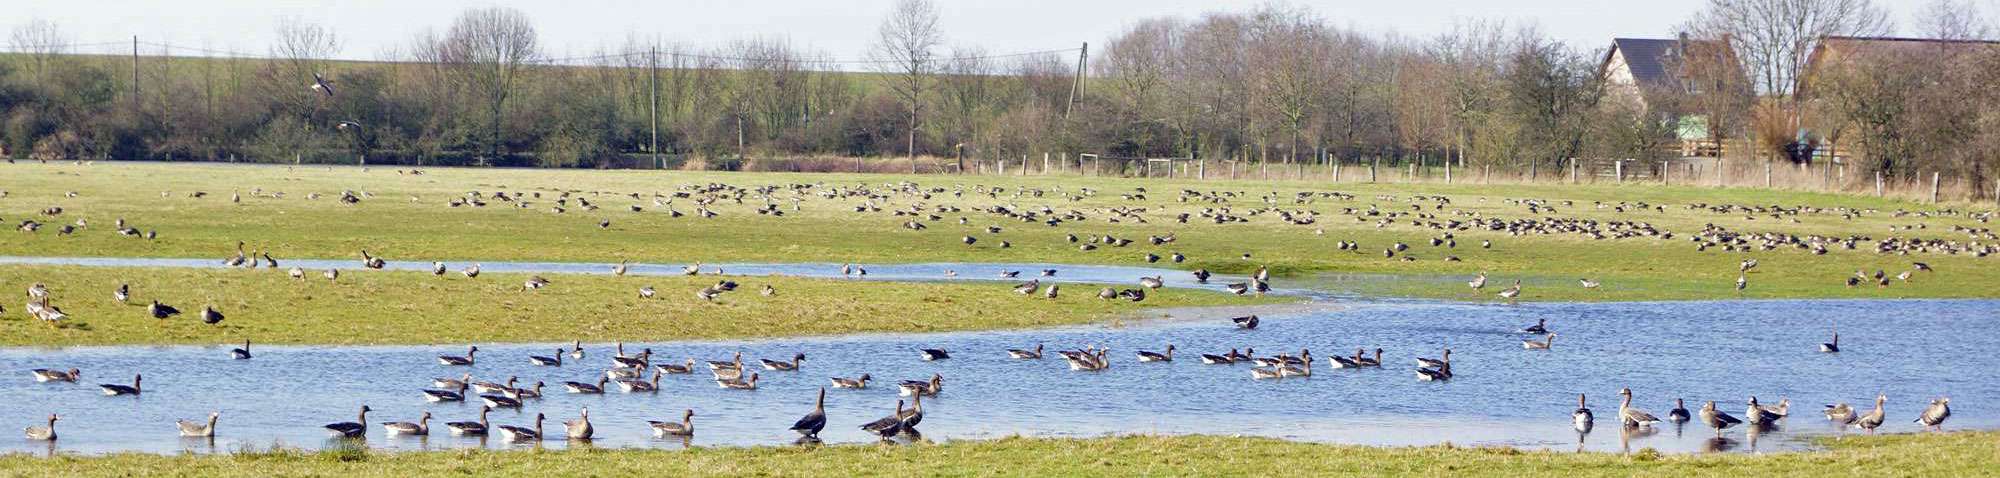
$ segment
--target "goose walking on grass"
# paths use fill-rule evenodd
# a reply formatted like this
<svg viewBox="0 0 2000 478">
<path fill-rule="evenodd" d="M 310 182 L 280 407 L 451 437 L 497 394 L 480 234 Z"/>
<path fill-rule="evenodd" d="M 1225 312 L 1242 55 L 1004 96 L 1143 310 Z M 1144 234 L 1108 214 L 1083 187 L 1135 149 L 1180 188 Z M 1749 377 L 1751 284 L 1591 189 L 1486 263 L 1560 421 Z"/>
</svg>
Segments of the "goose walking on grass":
<svg viewBox="0 0 2000 478">
<path fill-rule="evenodd" d="M 867 373 L 863 373 L 860 377 L 854 378 L 833 377 L 829 379 L 834 388 L 855 389 L 863 389 L 867 388 L 868 382 L 872 380 L 872 376 Z"/>
<path fill-rule="evenodd" d="M 803 437 L 814 438 L 823 430 L 827 422 L 824 405 L 826 394 L 826 388 L 820 388 L 817 397 L 814 409 L 796 421 L 789 429 L 798 433 Z"/>
<path fill-rule="evenodd" d="M 1705 425 L 1715 429 L 1717 438 L 1722 436 L 1724 430 L 1743 422 L 1741 420 L 1717 409 L 1714 401 L 1707 401 L 1699 411 L 1699 416 Z"/>
<path fill-rule="evenodd" d="M 540 441 L 543 437 L 542 432 L 545 415 L 539 412 L 535 418 L 533 428 L 509 425 L 500 426 L 498 430 L 504 440 L 512 442 L 523 442 Z"/>
<path fill-rule="evenodd" d="M 128 386 L 120 384 L 99 384 L 103 394 L 108 396 L 131 395 L 139 395 L 142 391 L 141 384 L 143 376 L 135 374 L 132 384 Z"/>
<path fill-rule="evenodd" d="M 1037 344 L 1035 348 L 1031 350 L 1017 349 L 1009 349 L 1008 354 L 1010 358 L 1027 360 L 1040 359 L 1043 357 L 1043 344 Z"/>
<path fill-rule="evenodd" d="M 579 419 L 564 422 L 565 428 L 565 438 L 572 440 L 580 440 L 587 441 L 593 438 L 594 434 L 594 427 L 589 419 L 588 408 L 586 407 L 581 409 Z"/>
<path fill-rule="evenodd" d="M 1631 406 L 1632 398 L 1632 393 L 1629 388 L 1623 388 L 1619 392 L 1622 398 L 1619 410 L 1619 415 L 1622 426 L 1641 428 L 1653 426 L 1661 420 L 1649 413 Z"/>
<path fill-rule="evenodd" d="M 216 411 L 209 414 L 205 423 L 191 420 L 178 420 L 176 423 L 178 431 L 178 435 L 182 437 L 214 437 L 216 433 L 216 426 L 219 416 L 220 411 Z"/>
<path fill-rule="evenodd" d="M 783 361 L 777 361 L 766 359 L 760 359 L 760 362 L 766 370 L 779 371 L 797 371 L 802 364 L 806 356 L 802 353 L 796 353 L 791 361 L 787 362 Z"/>
<path fill-rule="evenodd" d="M 1951 411 L 1948 405 L 1950 399 L 1946 397 L 1941 397 L 1933 400 L 1926 408 L 1913 422 L 1923 424 L 1925 430 L 1942 431 L 1942 423 L 1951 416 Z"/>
<path fill-rule="evenodd" d="M 415 422 L 387 422 L 381 424 L 387 434 L 393 436 L 398 435 L 421 436 L 427 436 L 429 433 L 428 421 L 432 416 L 430 412 L 426 411 L 421 413 L 420 418 Z"/>
<path fill-rule="evenodd" d="M 71 368 L 65 371 L 64 370 L 46 369 L 35 369 L 30 371 L 36 382 L 76 382 L 80 377 L 80 370 L 76 368 Z"/>
<path fill-rule="evenodd" d="M 1487 282 L 1487 276 L 1485 272 L 1480 271 L 1475 278 L 1467 282 L 1468 287 L 1476 291 L 1483 289 Z"/>
<path fill-rule="evenodd" d="M 1521 341 L 1524 349 L 1531 350 L 1549 350 L 1552 348 L 1553 340 L 1557 335 L 1553 333 L 1549 333 L 1544 340 L 1540 341 L 1530 339 Z"/>
<path fill-rule="evenodd" d="M 232 358 L 236 360 L 247 360 L 252 358 L 252 355 L 250 351 L 250 340 L 246 339 L 241 348 L 233 348 L 231 351 Z"/>
<path fill-rule="evenodd" d="M 647 421 L 655 437 L 665 437 L 674 436 L 685 437 L 694 435 L 694 428 L 691 419 L 694 414 L 693 409 L 685 409 L 682 420 L 678 422 L 656 421 Z"/>
<path fill-rule="evenodd" d="M 452 435 L 459 436 L 486 436 L 489 428 L 488 415 L 493 408 L 489 406 L 482 406 L 479 415 L 479 420 L 475 422 L 464 421 L 458 422 L 450 422 L 446 424 Z"/>
<path fill-rule="evenodd" d="M 1168 344 L 1163 352 L 1140 351 L 1136 352 L 1139 362 L 1171 362 L 1173 359 L 1173 354 L 1176 349 L 1174 345 Z"/>
<path fill-rule="evenodd" d="M 876 434 L 885 440 L 893 437 L 901 431 L 902 418 L 905 402 L 899 399 L 896 404 L 895 411 L 886 417 L 863 424 L 859 428 Z"/>
<path fill-rule="evenodd" d="M 330 282 L 337 281 L 340 274 L 338 269 L 329 268 L 323 271 L 322 276 Z"/>
<path fill-rule="evenodd" d="M 1520 280 L 1516 279 L 1511 286 L 1498 292 L 1496 295 L 1503 299 L 1507 300 L 1509 303 L 1513 303 L 1520 295 L 1522 291 Z"/>
<path fill-rule="evenodd" d="M 1574 429 L 1580 433 L 1587 433 L 1594 427 L 1594 415 L 1591 409 L 1587 407 L 1585 394 L 1580 393 L 1578 397 L 1577 408 L 1573 411 L 1572 418 Z"/>
<path fill-rule="evenodd" d="M 356 422 L 341 422 L 331 423 L 323 426 L 323 428 L 329 431 L 333 435 L 346 438 L 359 438 L 365 436 L 367 425 L 366 414 L 373 410 L 364 404 L 360 409 Z"/>
<path fill-rule="evenodd" d="M 25 438 L 32 441 L 54 441 L 59 437 L 56 431 L 55 424 L 59 419 L 58 415 L 52 414 L 47 417 L 45 425 L 27 427 L 24 431 Z"/>
<path fill-rule="evenodd" d="M 1871 434 L 1880 426 L 1885 423 L 1885 416 L 1884 405 L 1886 401 L 1886 395 L 1878 394 L 1875 403 L 1874 409 L 1867 414 L 1861 416 L 1854 421 L 1854 426 L 1861 428 Z"/>
<path fill-rule="evenodd" d="M 128 284 L 121 283 L 118 288 L 114 290 L 114 300 L 121 304 L 129 302 L 130 298 L 130 289 Z"/>
<path fill-rule="evenodd" d="M 559 347 L 552 356 L 537 356 L 531 355 L 529 358 L 531 364 L 538 366 L 562 366 L 564 351 Z"/>
<path fill-rule="evenodd" d="M 463 356 L 453 356 L 445 355 L 437 357 L 437 361 L 442 365 L 451 366 L 469 366 L 475 364 L 475 356 L 478 349 L 476 346 L 469 346 L 468 353 Z"/>
</svg>

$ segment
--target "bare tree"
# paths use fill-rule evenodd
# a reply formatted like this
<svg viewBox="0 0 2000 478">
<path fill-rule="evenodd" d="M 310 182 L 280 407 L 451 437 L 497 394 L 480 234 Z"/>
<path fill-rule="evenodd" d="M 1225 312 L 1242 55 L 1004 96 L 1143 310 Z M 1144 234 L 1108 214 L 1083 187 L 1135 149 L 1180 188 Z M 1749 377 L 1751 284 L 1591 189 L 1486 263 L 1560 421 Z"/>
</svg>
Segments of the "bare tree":
<svg viewBox="0 0 2000 478">
<path fill-rule="evenodd" d="M 489 121 L 486 157 L 480 159 L 481 164 L 499 156 L 503 141 L 503 120 L 507 101 L 514 91 L 516 79 L 538 55 L 538 35 L 530 19 L 522 11 L 501 7 L 467 10 L 458 17 L 443 39 L 446 62 L 451 65 L 456 77 L 469 86 L 485 103 Z"/>
<path fill-rule="evenodd" d="M 70 41 L 55 23 L 41 19 L 35 19 L 15 28 L 9 38 L 9 45 L 16 53 L 27 55 L 36 86 L 42 88 L 44 73 L 58 56 L 66 53 L 70 45 Z"/>
<path fill-rule="evenodd" d="M 1274 4 L 1261 9 L 1252 15 L 1248 33 L 1252 97 L 1277 118 L 1290 136 L 1286 152 L 1288 161 L 1296 156 L 1301 134 L 1308 120 L 1319 113 L 1328 76 L 1326 68 L 1333 67 L 1327 60 L 1332 56 L 1327 28 L 1321 20 L 1302 8 L 1281 7 Z"/>
<path fill-rule="evenodd" d="M 1790 98 L 1793 128 L 1797 126 L 1798 99 L 1796 93 L 1800 77 L 1820 39 L 1829 36 L 1865 36 L 1886 34 L 1891 28 L 1887 13 L 1868 0 L 1710 0 L 1708 6 L 1690 21 L 1688 30 L 1702 37 L 1727 39 L 1755 82 L 1759 93 Z"/>
<path fill-rule="evenodd" d="M 1933 0 L 1917 13 L 1916 23 L 1920 34 L 1930 38 L 1949 40 L 1979 40 L 1993 36 L 1995 27 L 1984 18 L 1976 5 L 1968 0 Z"/>
<path fill-rule="evenodd" d="M 878 29 L 878 39 L 870 54 L 878 71 L 885 73 L 889 88 L 904 104 L 909 113 L 906 153 L 911 160 L 912 172 L 916 170 L 915 156 L 916 138 L 922 107 L 933 76 L 938 68 L 935 50 L 943 44 L 943 32 L 936 7 L 929 0 L 900 0 Z"/>
</svg>

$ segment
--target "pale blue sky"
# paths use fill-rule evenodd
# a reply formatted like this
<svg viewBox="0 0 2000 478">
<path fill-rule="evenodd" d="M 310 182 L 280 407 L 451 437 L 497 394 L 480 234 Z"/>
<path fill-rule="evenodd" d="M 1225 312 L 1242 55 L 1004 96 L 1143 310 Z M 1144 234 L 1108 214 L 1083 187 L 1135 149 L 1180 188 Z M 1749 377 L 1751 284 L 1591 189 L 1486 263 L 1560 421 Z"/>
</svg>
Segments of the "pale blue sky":
<svg viewBox="0 0 2000 478">
<path fill-rule="evenodd" d="M 894 0 L 659 0 L 651 1 L 267 0 L 4 0 L 8 13 L 0 18 L 0 28 L 38 18 L 54 21 L 77 43 L 130 41 L 132 34 L 146 41 L 265 53 L 278 18 L 292 16 L 330 26 L 343 38 L 342 58 L 371 59 L 428 28 L 443 30 L 464 8 L 500 5 L 520 9 L 533 17 L 546 52 L 553 56 L 585 55 L 634 35 L 702 45 L 718 45 L 733 39 L 777 35 L 844 59 L 861 58 L 873 37 L 875 27 Z M 1295 0 L 1336 24 L 1371 32 L 1428 37 L 1448 29 L 1455 19 L 1476 18 L 1535 23 L 1552 36 L 1591 49 L 1616 36 L 1668 38 L 1673 27 L 1699 8 L 1706 0 Z M 1204 12 L 1249 10 L 1256 2 L 1177 0 L 937 0 L 950 43 L 979 45 L 994 53 L 1069 48 L 1085 41 L 1099 43 L 1136 19 L 1165 15 L 1194 16 Z M 1898 24 L 1906 25 L 1925 0 L 1877 0 L 1892 11 Z M 1984 0 L 1990 18 L 2000 0 Z"/>
</svg>

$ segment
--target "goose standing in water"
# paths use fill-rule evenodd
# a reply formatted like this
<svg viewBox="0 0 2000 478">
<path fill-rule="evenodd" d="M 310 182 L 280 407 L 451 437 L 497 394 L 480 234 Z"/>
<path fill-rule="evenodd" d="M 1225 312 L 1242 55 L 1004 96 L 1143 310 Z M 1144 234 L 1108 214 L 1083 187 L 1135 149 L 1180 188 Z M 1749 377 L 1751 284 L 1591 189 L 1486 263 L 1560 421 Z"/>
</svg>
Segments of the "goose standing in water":
<svg viewBox="0 0 2000 478">
<path fill-rule="evenodd" d="M 108 396 L 129 395 L 139 395 L 142 391 L 141 385 L 142 379 L 141 375 L 135 374 L 134 380 L 130 386 L 118 384 L 99 384 L 103 394 Z"/>
<path fill-rule="evenodd" d="M 860 429 L 874 433 L 885 439 L 891 438 L 901 431 L 902 418 L 905 402 L 899 399 L 896 404 L 895 411 L 889 416 L 861 425 Z"/>
<path fill-rule="evenodd" d="M 1544 335 L 1550 333 L 1546 326 L 1546 318 L 1538 319 L 1537 324 L 1521 329 L 1522 333 L 1538 335 Z"/>
<path fill-rule="evenodd" d="M 1038 344 L 1033 350 L 1013 349 L 1009 349 L 1008 353 L 1011 358 L 1018 359 L 1041 359 L 1043 356 L 1043 344 Z"/>
<path fill-rule="evenodd" d="M 384 428 L 388 435 L 428 436 L 429 432 L 428 421 L 431 417 L 431 413 L 427 411 L 421 413 L 418 422 L 387 422 L 381 424 Z"/>
<path fill-rule="evenodd" d="M 1871 412 L 1856 419 L 1853 425 L 1863 429 L 1871 435 L 1880 426 L 1885 422 L 1885 416 L 1884 405 L 1886 401 L 1886 395 L 1879 394 L 1875 401 L 1875 407 Z"/>
<path fill-rule="evenodd" d="M 52 414 L 47 417 L 46 425 L 36 426 L 30 426 L 25 429 L 25 438 L 32 441 L 57 441 L 58 435 L 55 428 L 55 424 L 59 419 L 58 415 Z"/>
<path fill-rule="evenodd" d="M 538 412 L 533 428 L 529 428 L 518 426 L 507 425 L 499 427 L 500 434 L 504 440 L 515 442 L 541 441 L 542 437 L 543 422 L 545 421 L 545 415 Z"/>
<path fill-rule="evenodd" d="M 550 356 L 535 356 L 531 355 L 529 358 L 532 364 L 538 366 L 561 366 L 563 362 L 564 349 L 558 348 L 555 353 Z"/>
<path fill-rule="evenodd" d="M 1950 399 L 1946 397 L 1940 397 L 1932 401 L 1914 422 L 1922 424 L 1928 430 L 1942 431 L 1942 423 L 1952 415 L 1948 405 Z"/>
<path fill-rule="evenodd" d="M 694 435 L 694 429 L 691 420 L 694 413 L 691 409 L 685 409 L 681 422 L 648 421 L 649 425 L 653 432 L 654 436 L 658 437 L 679 436 L 684 437 Z"/>
<path fill-rule="evenodd" d="M 1585 394 L 1580 393 L 1578 399 L 1578 406 L 1573 412 L 1572 416 L 1574 429 L 1580 433 L 1587 433 L 1594 427 L 1594 413 L 1587 407 Z"/>
<path fill-rule="evenodd" d="M 1839 336 L 1836 328 L 1832 334 L 1831 341 L 1826 343 L 1821 343 L 1820 351 L 1824 353 L 1836 353 L 1840 351 L 1839 346 Z"/>
<path fill-rule="evenodd" d="M 475 356 L 478 349 L 476 346 L 470 346 L 466 355 L 462 356 L 452 356 L 446 355 L 437 357 L 438 362 L 442 365 L 451 366 L 467 366 L 474 365 L 475 361 Z"/>
<path fill-rule="evenodd" d="M 1699 416 L 1704 424 L 1715 429 L 1717 438 L 1722 436 L 1724 430 L 1743 422 L 1741 420 L 1717 409 L 1714 401 L 1707 401 L 1699 411 Z"/>
<path fill-rule="evenodd" d="M 589 419 L 587 407 L 581 409 L 580 416 L 577 420 L 569 421 L 564 421 L 566 438 L 573 440 L 579 440 L 588 441 L 594 436 L 594 428 Z"/>
<path fill-rule="evenodd" d="M 1689 410 L 1685 408 L 1683 399 L 1677 397 L 1674 408 L 1669 410 L 1667 420 L 1669 423 L 1680 424 L 1690 421 L 1691 417 Z"/>
<path fill-rule="evenodd" d="M 1137 351 L 1138 362 L 1171 362 L 1173 359 L 1173 354 L 1176 349 L 1174 345 L 1168 344 L 1163 353 L 1147 351 Z"/>
<path fill-rule="evenodd" d="M 334 435 L 348 438 L 357 438 L 364 437 L 366 432 L 366 414 L 373 410 L 364 404 L 361 408 L 356 422 L 338 422 L 325 425 L 322 427 Z"/>
<path fill-rule="evenodd" d="M 488 431 L 488 414 L 493 408 L 489 406 L 482 406 L 478 422 L 450 422 L 446 424 L 451 434 L 458 436 L 485 436 Z"/>
<path fill-rule="evenodd" d="M 1744 419 L 1751 425 L 1758 428 L 1767 427 L 1775 424 L 1782 416 L 1761 405 L 1755 397 L 1751 396 L 1747 402 L 1746 415 Z"/>
<path fill-rule="evenodd" d="M 1839 404 L 1826 405 L 1823 413 L 1827 419 L 1844 429 L 1855 422 L 1858 416 L 1855 410 L 1848 403 L 1837 403 Z"/>
<path fill-rule="evenodd" d="M 206 423 L 187 420 L 177 420 L 177 425 L 179 436 L 184 437 L 214 437 L 216 432 L 216 426 L 220 411 L 215 411 L 208 415 Z"/>
<path fill-rule="evenodd" d="M 920 349 L 921 356 L 924 361 L 932 361 L 948 359 L 951 357 L 948 352 L 942 349 L 927 349 Z"/>
<path fill-rule="evenodd" d="M 585 352 L 580 343 L 580 340 L 576 341 L 573 341 L 573 345 L 569 353 L 571 359 L 580 360 L 585 357 Z"/>
<path fill-rule="evenodd" d="M 855 389 L 865 389 L 872 377 L 869 373 L 864 373 L 857 378 L 851 378 L 833 377 L 830 379 L 832 386 L 836 388 Z"/>
<path fill-rule="evenodd" d="M 900 420 L 900 427 L 902 431 L 914 434 L 917 432 L 916 427 L 924 419 L 924 414 L 921 395 L 913 397 L 914 404 L 911 409 L 903 413 L 899 414 Z"/>
<path fill-rule="evenodd" d="M 1622 398 L 1619 410 L 1619 415 L 1622 425 L 1629 427 L 1649 427 L 1661 420 L 1649 413 L 1639 409 L 1631 407 L 1632 393 L 1629 388 L 1623 388 L 1619 392 Z"/>
<path fill-rule="evenodd" d="M 818 433 L 823 430 L 827 422 L 824 406 L 824 402 L 826 395 L 826 389 L 820 387 L 814 409 L 796 421 L 789 429 L 806 438 L 817 438 Z"/>
<path fill-rule="evenodd" d="M 607 377 L 599 377 L 598 381 L 594 384 L 570 381 L 563 382 L 568 392 L 574 394 L 602 394 L 604 391 L 604 387 L 610 379 Z"/>
<path fill-rule="evenodd" d="M 802 364 L 806 356 L 802 353 L 796 353 L 792 360 L 788 362 L 765 359 L 760 359 L 761 364 L 766 370 L 779 371 L 797 371 Z"/>
<path fill-rule="evenodd" d="M 1549 333 L 1543 341 L 1537 341 L 1530 339 L 1521 341 L 1524 349 L 1531 350 L 1549 350 L 1552 348 L 1553 340 L 1557 335 L 1553 333 Z"/>
<path fill-rule="evenodd" d="M 63 382 L 76 382 L 80 377 L 80 370 L 76 368 L 71 368 L 66 371 L 50 369 L 35 369 L 30 372 L 37 382 L 50 382 L 54 381 Z"/>
</svg>

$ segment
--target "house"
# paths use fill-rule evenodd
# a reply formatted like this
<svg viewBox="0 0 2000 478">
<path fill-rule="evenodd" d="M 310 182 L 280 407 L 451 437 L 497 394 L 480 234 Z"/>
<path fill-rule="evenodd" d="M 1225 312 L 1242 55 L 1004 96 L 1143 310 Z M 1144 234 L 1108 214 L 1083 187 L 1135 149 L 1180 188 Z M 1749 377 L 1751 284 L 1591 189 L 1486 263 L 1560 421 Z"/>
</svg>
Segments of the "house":
<svg viewBox="0 0 2000 478">
<path fill-rule="evenodd" d="M 1684 34 L 1676 39 L 1615 38 L 1601 62 L 1599 74 L 1608 98 L 1650 113 L 1656 113 L 1674 123 L 1672 128 L 1681 141 L 1683 156 L 1713 156 L 1719 153 L 1720 133 L 1709 128 L 1710 122 L 1699 100 L 1708 94 L 1748 95 L 1742 68 L 1726 38 L 1713 40 L 1692 39 Z"/>
<path fill-rule="evenodd" d="M 1802 137 L 1811 138 L 1817 145 L 1818 153 L 1840 161 L 1851 151 L 1858 153 L 1857 148 L 1842 148 L 1838 143 L 1856 141 L 1843 138 L 1838 113 L 1824 111 L 1822 90 L 1836 87 L 1843 67 L 1865 65 L 1910 73 L 1945 75 L 1954 70 L 1943 67 L 1957 61 L 1978 61 L 1978 55 L 2000 55 L 2000 41 L 1950 39 L 1885 37 L 1827 36 L 1817 42 L 1797 80 L 1796 93 L 1808 106 L 1801 108 Z M 1871 84 L 1882 84 L 1883 79 L 1866 70 L 1854 71 L 1859 75 L 1848 79 L 1860 78 Z"/>
</svg>

